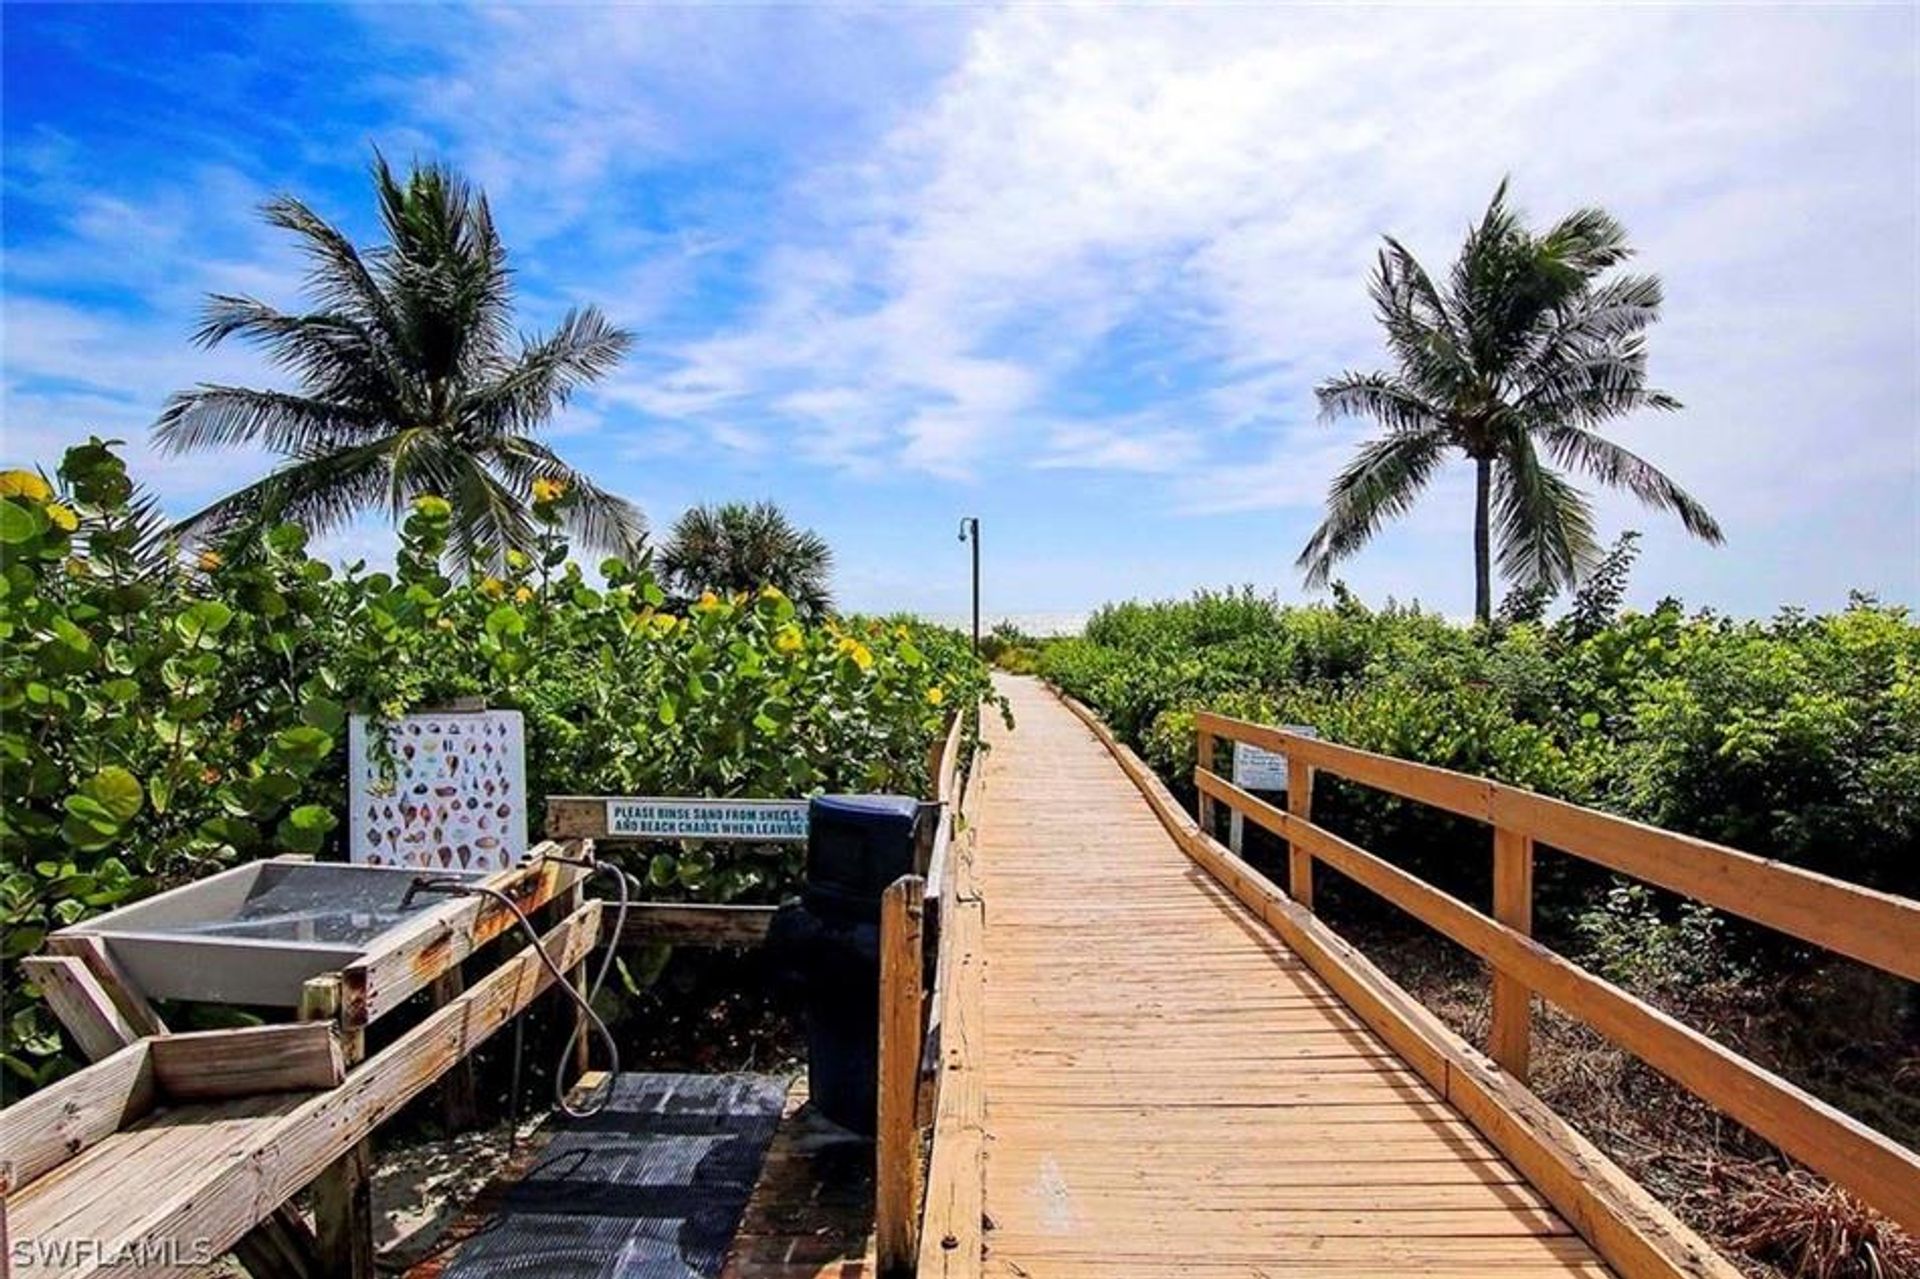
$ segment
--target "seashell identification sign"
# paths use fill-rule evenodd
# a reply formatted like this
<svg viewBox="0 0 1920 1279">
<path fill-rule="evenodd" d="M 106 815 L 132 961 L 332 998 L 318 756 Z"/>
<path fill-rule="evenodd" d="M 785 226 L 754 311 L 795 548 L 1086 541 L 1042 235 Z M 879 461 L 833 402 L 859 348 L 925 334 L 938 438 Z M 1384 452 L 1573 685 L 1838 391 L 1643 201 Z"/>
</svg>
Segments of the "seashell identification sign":
<svg viewBox="0 0 1920 1279">
<path fill-rule="evenodd" d="M 354 863 L 450 871 L 494 871 L 512 866 L 527 848 L 524 725 L 519 711 L 452 711 L 411 714 L 377 727 L 358 714 L 349 723 L 350 858 Z"/>
</svg>

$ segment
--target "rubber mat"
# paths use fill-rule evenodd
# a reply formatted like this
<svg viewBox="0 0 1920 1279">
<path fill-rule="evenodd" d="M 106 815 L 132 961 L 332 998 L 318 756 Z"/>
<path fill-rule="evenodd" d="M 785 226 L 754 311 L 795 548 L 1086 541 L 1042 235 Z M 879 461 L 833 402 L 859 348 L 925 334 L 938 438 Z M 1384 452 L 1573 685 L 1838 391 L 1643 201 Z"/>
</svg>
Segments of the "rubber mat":
<svg viewBox="0 0 1920 1279">
<path fill-rule="evenodd" d="M 618 1076 L 609 1106 L 590 1120 L 564 1120 L 539 1163 L 505 1194 L 498 1217 L 462 1245 L 444 1273 L 446 1279 L 501 1279 L 535 1274 L 550 1279 L 709 1279 L 718 1275 L 779 1120 L 788 1084 L 783 1079 L 753 1075 L 628 1074 Z"/>
</svg>

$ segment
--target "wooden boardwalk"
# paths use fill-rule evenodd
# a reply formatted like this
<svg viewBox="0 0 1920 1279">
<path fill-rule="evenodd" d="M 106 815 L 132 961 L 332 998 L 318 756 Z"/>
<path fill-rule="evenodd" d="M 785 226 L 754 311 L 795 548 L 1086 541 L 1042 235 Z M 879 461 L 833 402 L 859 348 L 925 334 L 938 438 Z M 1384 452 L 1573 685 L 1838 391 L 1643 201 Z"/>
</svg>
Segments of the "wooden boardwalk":
<svg viewBox="0 0 1920 1279">
<path fill-rule="evenodd" d="M 1525 1180 L 1236 899 L 1186 857 L 1097 737 L 1035 681 L 1005 680 L 1018 728 L 992 726 L 978 821 L 976 872 L 985 906 L 984 1046 L 986 1274 L 1094 1279 L 1172 1275 L 1608 1275 L 1609 1270 Z"/>
</svg>

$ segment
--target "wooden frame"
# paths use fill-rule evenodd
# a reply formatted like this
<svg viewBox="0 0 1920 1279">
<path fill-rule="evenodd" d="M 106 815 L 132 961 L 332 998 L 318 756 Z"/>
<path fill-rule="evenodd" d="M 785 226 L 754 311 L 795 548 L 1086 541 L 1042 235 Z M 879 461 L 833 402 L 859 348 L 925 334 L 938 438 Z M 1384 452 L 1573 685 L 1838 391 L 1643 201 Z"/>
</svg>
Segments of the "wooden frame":
<svg viewBox="0 0 1920 1279">
<path fill-rule="evenodd" d="M 552 983 L 545 965 L 529 946 L 509 957 L 458 997 L 347 1074 L 344 1083 L 253 1121 L 241 1150 L 217 1163 L 180 1171 L 177 1179 L 151 1187 L 153 1197 L 127 1206 L 124 1229 L 114 1239 L 102 1241 L 101 1256 L 130 1255 L 161 1260 L 140 1270 L 147 1276 L 186 1276 L 196 1268 L 193 1248 L 168 1248 L 168 1241 L 202 1241 L 215 1252 L 228 1248 L 293 1195 L 354 1149 L 375 1129 L 520 1012 Z M 0 1133 L 11 1151 L 15 1135 L 42 1134 L 22 1149 L 49 1152 L 92 1133 L 152 1093 L 149 1053 L 154 1040 L 143 1040 L 71 1079 L 89 1076 L 84 1092 L 98 1102 L 72 1113 L 93 1125 L 83 1131 L 56 1119 L 80 1090 L 67 1081 L 33 1096 L 0 1114 Z M 587 957 L 599 935 L 600 902 L 590 900 L 545 934 L 540 943 L 564 973 Z M 74 1272 L 83 1275 L 115 1273 L 97 1261 Z"/>
<path fill-rule="evenodd" d="M 527 1005 L 549 978 L 530 948 L 522 949 L 463 993 L 450 980 L 466 957 L 515 924 L 513 913 L 489 898 L 448 899 L 356 964 L 309 981 L 299 1023 L 179 1035 L 167 1034 L 140 992 L 124 981 L 108 948 L 92 937 L 71 937 L 61 952 L 34 960 L 35 977 L 57 992 L 48 999 L 86 1051 L 111 1050 L 102 1061 L 0 1113 L 0 1145 L 14 1161 L 16 1196 L 48 1170 L 109 1139 L 165 1101 L 187 1103 L 277 1092 L 310 1093 L 245 1121 L 261 1129 L 249 1161 L 282 1167 L 282 1146 L 311 1156 L 291 1183 L 245 1186 L 236 1204 L 196 1175 L 183 1178 L 195 1202 L 184 1202 L 172 1186 L 156 1186 L 180 1211 L 233 1225 L 216 1246 L 236 1245 L 257 1274 L 359 1276 L 372 1273 L 367 1135 L 396 1108 L 438 1079 L 459 1072 L 472 1048 Z M 527 911 L 579 896 L 580 868 L 544 858 L 486 879 Z M 436 1011 L 363 1066 L 366 1024 L 422 990 L 434 990 Z M 579 965 L 599 934 L 598 901 L 580 904 L 545 938 L 566 971 Z M 309 1182 L 314 1186 L 317 1236 L 279 1206 Z M 200 1238 L 156 1230 L 141 1239 Z M 158 1029 L 136 1039 L 137 1022 Z M 357 1107 L 344 1119 L 335 1112 L 338 1105 Z"/>
<path fill-rule="evenodd" d="M 1852 1192 L 1909 1230 L 1920 1230 L 1920 1156 L 1799 1088 L 1530 939 L 1532 867 L 1535 840 L 1668 887 L 1905 977 L 1920 959 L 1920 904 L 1490 782 L 1203 713 L 1195 720 L 1201 732 L 1287 751 L 1290 767 L 1311 766 L 1495 824 L 1495 914 L 1491 918 L 1296 813 L 1279 810 L 1202 766 L 1194 772 L 1199 792 L 1290 842 L 1297 882 L 1300 859 L 1323 861 L 1485 960 L 1494 970 L 1494 1013 L 1489 1052 L 1511 1076 L 1525 1078 L 1531 995 L 1539 994 L 1788 1154 Z M 1797 898 L 1850 907 L 1805 927 Z"/>
<path fill-rule="evenodd" d="M 771 906 L 686 903 L 629 902 L 625 926 L 611 943 L 623 947 L 663 944 L 709 947 L 754 947 L 764 941 L 778 907 Z"/>
<path fill-rule="evenodd" d="M 337 1016 L 346 1027 L 363 1027 L 383 1017 L 491 941 L 517 925 L 513 913 L 489 896 L 450 897 L 444 904 L 424 913 L 408 928 L 382 940 L 382 947 L 340 970 L 341 1000 Z M 527 862 L 479 881 L 504 894 L 528 915 L 563 896 L 586 872 L 557 857 L 576 857 L 580 844 L 564 845 L 548 839 L 529 850 Z"/>
</svg>

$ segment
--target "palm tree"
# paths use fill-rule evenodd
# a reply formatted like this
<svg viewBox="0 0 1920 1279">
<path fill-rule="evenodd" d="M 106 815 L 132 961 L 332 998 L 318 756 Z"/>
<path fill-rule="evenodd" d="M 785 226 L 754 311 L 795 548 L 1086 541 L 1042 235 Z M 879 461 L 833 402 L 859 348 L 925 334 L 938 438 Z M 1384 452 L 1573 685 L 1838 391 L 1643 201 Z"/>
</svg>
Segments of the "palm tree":
<svg viewBox="0 0 1920 1279">
<path fill-rule="evenodd" d="M 1565 472 L 1575 469 L 1608 486 L 1625 488 L 1647 505 L 1676 513 L 1687 531 L 1713 544 L 1723 540 L 1720 528 L 1703 506 L 1647 460 L 1597 433 L 1605 422 L 1638 409 L 1677 410 L 1678 400 L 1646 385 L 1646 330 L 1657 320 L 1663 292 L 1655 275 L 1607 274 L 1633 254 L 1620 224 L 1597 207 L 1577 211 L 1536 235 L 1507 204 L 1504 180 L 1477 226 L 1471 227 L 1443 291 L 1401 243 L 1388 236 L 1369 287 L 1397 369 L 1391 372 L 1346 372 L 1321 384 L 1316 391 L 1323 420 L 1368 417 L 1381 427 L 1329 487 L 1326 516 L 1297 559 L 1310 586 L 1325 584 L 1336 562 L 1356 552 L 1388 520 L 1406 512 L 1452 451 L 1463 452 L 1475 468 L 1475 611 L 1483 624 L 1491 615 L 1490 541 L 1497 533 L 1501 573 L 1510 581 L 1557 590 L 1575 583 L 1598 558 L 1590 503 Z"/>
<path fill-rule="evenodd" d="M 770 584 L 785 593 L 802 613 L 812 616 L 824 615 L 833 606 L 828 584 L 834 555 L 826 541 L 813 531 L 797 527 L 771 501 L 753 504 L 735 503 L 690 508 L 676 522 L 655 563 L 667 580 L 684 593 L 753 591 Z"/>
<path fill-rule="evenodd" d="M 308 260 L 312 310 L 290 313 L 245 296 L 213 295 L 195 340 L 209 348 L 232 336 L 258 345 L 299 384 L 297 391 L 205 384 L 171 397 L 154 430 L 159 443 L 174 453 L 241 444 L 261 445 L 285 459 L 275 470 L 180 522 L 182 537 L 244 545 L 264 524 L 292 519 L 317 532 L 337 527 L 365 508 L 385 508 L 398 519 L 416 495 L 439 494 L 455 507 L 450 550 L 467 564 L 495 564 L 509 549 L 531 549 L 538 529 L 528 506 L 536 480 L 560 484 L 567 494 L 560 515 L 570 532 L 595 548 L 631 554 L 644 541 L 645 523 L 634 505 L 595 486 L 535 436 L 576 389 L 605 375 L 628 349 L 632 338 L 591 307 L 572 309 L 548 337 L 514 337 L 510 270 L 485 197 L 443 166 L 416 166 L 402 183 L 377 152 L 371 169 L 386 242 L 363 252 L 297 198 L 280 197 L 263 206 L 267 222 L 296 236 Z"/>
</svg>

